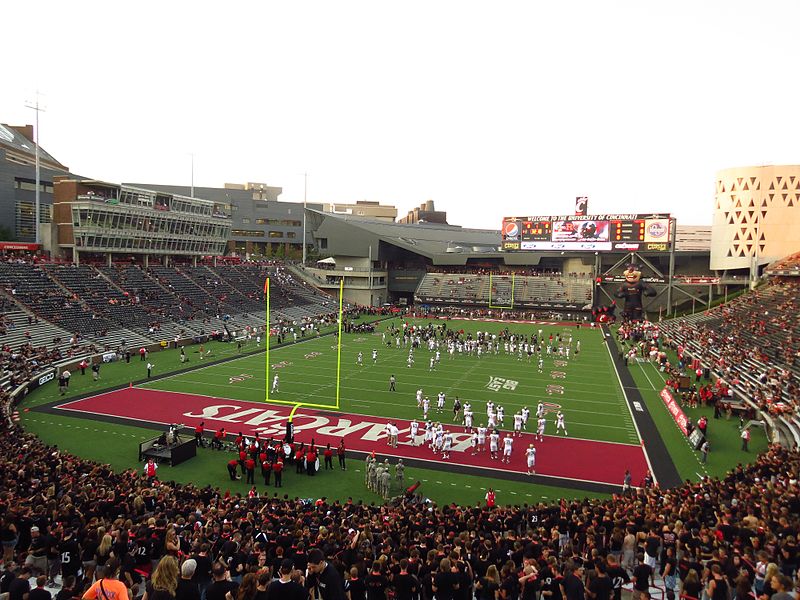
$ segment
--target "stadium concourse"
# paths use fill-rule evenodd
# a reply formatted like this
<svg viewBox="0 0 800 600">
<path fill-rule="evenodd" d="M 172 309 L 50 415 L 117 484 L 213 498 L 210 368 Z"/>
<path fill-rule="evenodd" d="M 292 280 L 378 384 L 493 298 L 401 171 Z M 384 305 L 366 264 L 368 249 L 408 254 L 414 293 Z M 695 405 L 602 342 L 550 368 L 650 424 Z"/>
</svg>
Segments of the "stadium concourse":
<svg viewBox="0 0 800 600">
<path fill-rule="evenodd" d="M 490 488 L 485 501 L 473 506 L 432 504 L 412 490 L 383 504 L 291 498 L 287 495 L 231 494 L 217 488 L 161 481 L 138 470 L 117 471 L 47 445 L 22 429 L 12 415 L 20 399 L 16 386 L 47 369 L 59 359 L 93 344 L 100 350 L 115 327 L 123 327 L 126 343 L 148 337 L 152 325 L 191 328 L 197 336 L 209 335 L 227 310 L 239 329 L 260 300 L 238 292 L 265 267 L 239 266 L 231 269 L 128 271 L 124 278 L 158 286 L 155 294 L 138 293 L 140 302 L 128 303 L 155 319 L 126 323 L 126 312 L 107 309 L 102 293 L 126 295 L 119 274 L 91 270 L 78 278 L 65 267 L 6 263 L 0 271 L 6 294 L 6 335 L 36 324 L 52 333 L 50 318 L 67 327 L 60 334 L 76 338 L 59 344 L 43 338 L 31 353 L 16 353 L 8 343 L 4 358 L 8 381 L 0 396 L 3 412 L 0 441 L 0 532 L 4 553 L 0 592 L 9 592 L 9 600 L 25 600 L 32 575 L 37 577 L 29 600 L 46 599 L 46 588 L 58 593 L 60 600 L 80 597 L 100 580 L 113 590 L 129 589 L 132 596 L 223 599 L 281 598 L 293 578 L 303 588 L 294 588 L 298 600 L 310 592 L 324 600 L 373 600 L 392 596 L 400 600 L 535 599 L 618 600 L 624 588 L 632 588 L 634 598 L 665 597 L 785 600 L 797 589 L 800 455 L 790 437 L 770 446 L 749 465 L 738 465 L 722 478 L 705 478 L 670 488 L 644 487 L 603 498 L 500 506 Z M 695 318 L 644 327 L 641 331 L 658 329 L 666 342 L 718 372 L 726 388 L 788 425 L 796 418 L 797 284 L 779 281 Z M 285 311 L 314 305 L 293 292 L 302 288 L 309 299 L 322 295 L 286 280 Z M 98 319 L 92 334 L 80 341 L 71 329 Z M 324 319 L 322 300 L 308 318 Z M 750 316 L 763 305 L 769 307 L 765 318 Z M 219 293 L 206 291 L 213 280 L 219 282 Z"/>
</svg>

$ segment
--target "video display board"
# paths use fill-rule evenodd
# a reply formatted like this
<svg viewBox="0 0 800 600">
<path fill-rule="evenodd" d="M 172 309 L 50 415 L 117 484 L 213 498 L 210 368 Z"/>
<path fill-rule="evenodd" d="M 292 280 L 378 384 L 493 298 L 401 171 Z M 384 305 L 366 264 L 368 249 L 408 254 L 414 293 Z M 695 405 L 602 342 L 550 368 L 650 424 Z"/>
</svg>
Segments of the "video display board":
<svg viewBox="0 0 800 600">
<path fill-rule="evenodd" d="M 580 216 L 574 215 L 523 217 L 505 217 L 502 223 L 502 249 L 508 251 L 649 251 L 665 252 L 670 250 L 670 214 L 606 214 Z"/>
</svg>

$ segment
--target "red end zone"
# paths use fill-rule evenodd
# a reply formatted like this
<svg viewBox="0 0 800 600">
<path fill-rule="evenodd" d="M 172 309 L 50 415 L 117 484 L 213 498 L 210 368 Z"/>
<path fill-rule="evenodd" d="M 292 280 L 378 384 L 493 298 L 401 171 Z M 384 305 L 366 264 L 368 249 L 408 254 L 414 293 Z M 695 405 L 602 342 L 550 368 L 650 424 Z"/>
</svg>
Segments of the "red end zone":
<svg viewBox="0 0 800 600">
<path fill-rule="evenodd" d="M 263 438 L 283 436 L 291 407 L 265 403 L 241 401 L 165 391 L 134 388 L 126 388 L 112 392 L 58 405 L 58 410 L 82 413 L 88 416 L 107 416 L 156 424 L 182 423 L 192 428 L 201 421 L 205 421 L 206 430 L 211 431 L 224 427 L 228 433 L 258 434 Z M 449 412 L 443 414 L 443 425 L 455 434 L 450 461 L 441 460 L 423 445 L 412 445 L 409 440 L 409 421 L 390 419 L 400 428 L 399 447 L 392 449 L 386 445 L 386 418 L 302 408 L 294 416 L 295 440 L 310 442 L 313 437 L 318 446 L 329 443 L 335 448 L 343 437 L 348 450 L 377 453 L 381 455 L 431 461 L 433 469 L 444 464 L 459 464 L 475 468 L 526 473 L 525 451 L 534 438 L 529 432 L 515 439 L 511 463 L 506 465 L 490 458 L 487 452 L 472 456 L 469 436 L 462 427 L 448 425 Z M 648 466 L 642 447 L 635 445 L 550 436 L 545 436 L 544 442 L 537 442 L 536 471 L 538 475 L 614 485 L 621 485 L 626 470 L 631 470 L 633 485 L 639 484 L 645 476 Z"/>
</svg>

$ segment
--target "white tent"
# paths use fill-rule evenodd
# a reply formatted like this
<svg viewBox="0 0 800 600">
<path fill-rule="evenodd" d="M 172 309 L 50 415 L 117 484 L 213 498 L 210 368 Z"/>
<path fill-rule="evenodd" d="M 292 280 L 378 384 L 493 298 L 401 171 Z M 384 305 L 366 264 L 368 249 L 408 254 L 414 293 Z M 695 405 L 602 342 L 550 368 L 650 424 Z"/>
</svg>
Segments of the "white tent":
<svg viewBox="0 0 800 600">
<path fill-rule="evenodd" d="M 331 264 L 335 265 L 336 263 L 335 259 L 332 257 L 328 257 L 317 261 L 317 264 Z"/>
</svg>

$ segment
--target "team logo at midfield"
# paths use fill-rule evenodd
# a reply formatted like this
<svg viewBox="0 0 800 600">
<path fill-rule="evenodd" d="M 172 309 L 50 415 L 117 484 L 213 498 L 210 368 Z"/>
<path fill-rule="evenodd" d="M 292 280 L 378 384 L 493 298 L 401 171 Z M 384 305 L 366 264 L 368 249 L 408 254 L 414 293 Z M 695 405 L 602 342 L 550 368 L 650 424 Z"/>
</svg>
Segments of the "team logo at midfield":
<svg viewBox="0 0 800 600">
<path fill-rule="evenodd" d="M 556 379 L 562 379 L 566 378 L 566 373 L 562 371 L 551 371 L 550 376 L 551 374 L 551 378 Z"/>
<path fill-rule="evenodd" d="M 243 373 L 238 375 L 232 376 L 229 379 L 229 383 L 231 384 L 244 381 L 248 379 L 252 379 L 253 376 L 251 374 Z"/>
<path fill-rule="evenodd" d="M 510 390 L 511 391 L 515 390 L 519 383 L 518 381 L 503 378 L 499 377 L 490 377 L 489 381 L 485 387 L 493 391 L 498 391 L 502 389 Z"/>
<path fill-rule="evenodd" d="M 568 366 L 568 362 L 567 361 L 559 360 L 555 360 L 553 364 L 557 367 L 564 367 Z"/>
<path fill-rule="evenodd" d="M 292 365 L 293 363 L 289 361 L 281 361 L 281 362 L 270 365 L 273 369 L 277 369 L 286 368 Z"/>
<path fill-rule="evenodd" d="M 314 351 L 315 352 L 311 352 L 304 355 L 304 358 L 308 359 L 312 359 L 317 357 L 321 355 L 322 353 Z"/>
<path fill-rule="evenodd" d="M 542 402 L 543 410 L 545 414 L 550 413 L 557 413 L 562 407 L 561 405 L 556 403 L 550 402 Z M 561 387 L 559 386 L 552 386 L 555 387 Z"/>
<path fill-rule="evenodd" d="M 551 384 L 547 386 L 546 390 L 549 395 L 558 394 L 564 394 L 564 386 Z"/>
</svg>

